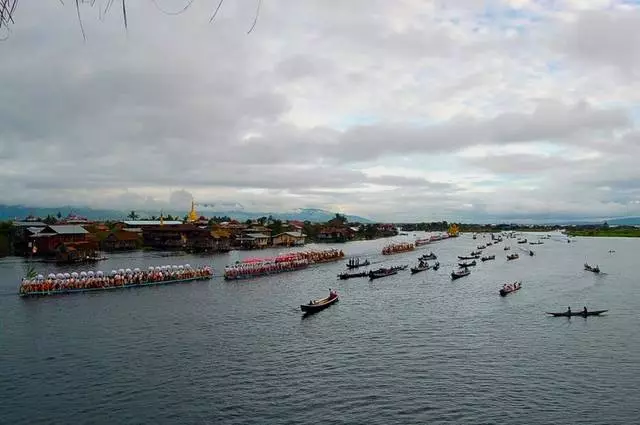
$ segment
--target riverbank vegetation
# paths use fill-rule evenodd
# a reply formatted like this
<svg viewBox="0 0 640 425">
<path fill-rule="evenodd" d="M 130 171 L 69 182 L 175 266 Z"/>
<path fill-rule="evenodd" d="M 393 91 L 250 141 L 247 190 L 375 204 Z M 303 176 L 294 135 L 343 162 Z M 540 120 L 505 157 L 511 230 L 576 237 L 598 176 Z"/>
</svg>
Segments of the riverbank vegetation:
<svg viewBox="0 0 640 425">
<path fill-rule="evenodd" d="M 587 228 L 572 228 L 567 230 L 567 235 L 572 236 L 602 237 L 640 237 L 640 228 L 632 226 L 621 226 L 619 227 L 609 227 Z"/>
</svg>

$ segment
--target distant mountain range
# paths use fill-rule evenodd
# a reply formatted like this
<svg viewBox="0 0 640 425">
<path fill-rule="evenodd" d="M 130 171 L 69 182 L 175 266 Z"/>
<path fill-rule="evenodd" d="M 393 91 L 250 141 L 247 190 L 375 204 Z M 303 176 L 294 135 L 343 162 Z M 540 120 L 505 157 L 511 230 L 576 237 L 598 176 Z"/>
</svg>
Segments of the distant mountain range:
<svg viewBox="0 0 640 425">
<path fill-rule="evenodd" d="M 63 206 L 59 207 L 34 207 L 18 205 L 6 205 L 0 204 L 0 220 L 7 220 L 22 219 L 30 215 L 43 218 L 49 215 L 54 216 L 60 213 L 62 217 L 73 214 L 93 220 L 125 220 L 131 211 L 126 211 L 102 209 L 94 209 L 86 207 Z M 335 218 L 336 213 L 320 209 L 305 208 L 287 212 L 261 212 L 239 211 L 223 211 L 203 210 L 197 212 L 208 217 L 219 216 L 226 216 L 239 221 L 245 221 L 249 219 L 272 216 L 272 219 L 309 221 L 314 222 L 325 222 Z M 372 223 L 373 221 L 363 217 L 352 215 L 345 215 L 349 222 Z M 135 210 L 142 219 L 159 215 L 158 211 L 150 211 Z M 164 210 L 165 215 L 170 214 L 176 216 L 183 217 L 188 211 L 178 211 Z"/>
</svg>

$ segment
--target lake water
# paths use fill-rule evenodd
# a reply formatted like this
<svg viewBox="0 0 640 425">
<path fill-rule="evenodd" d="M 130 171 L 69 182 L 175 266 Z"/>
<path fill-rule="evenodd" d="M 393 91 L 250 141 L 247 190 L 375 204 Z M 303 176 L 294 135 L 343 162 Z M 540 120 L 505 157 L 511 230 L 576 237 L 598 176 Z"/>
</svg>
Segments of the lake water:
<svg viewBox="0 0 640 425">
<path fill-rule="evenodd" d="M 306 270 L 248 281 L 226 282 L 219 277 L 207 282 L 25 300 L 15 295 L 23 269 L 22 259 L 11 258 L 0 261 L 0 424 L 299 424 L 320 422 L 330 424 L 487 424 L 491 423 L 540 424 L 575 422 L 586 424 L 636 424 L 640 417 L 640 288 L 637 277 L 639 239 L 576 238 L 570 245 L 557 233 L 543 245 L 532 246 L 536 256 L 525 256 L 513 239 L 506 240 L 522 258 L 506 263 L 502 243 L 484 251 L 497 254 L 497 260 L 477 265 L 470 276 L 452 282 L 449 276 L 459 255 L 467 254 L 485 239 L 472 240 L 470 235 L 436 243 L 413 252 L 385 257 L 379 254 L 388 239 L 338 245 L 348 256 L 361 255 L 381 264 L 414 264 L 418 255 L 433 249 L 441 264 L 440 270 L 410 275 L 409 271 L 371 282 L 365 279 L 337 280 L 335 275 L 344 270 L 344 262 L 321 265 Z M 100 269 L 170 264 L 213 264 L 219 276 L 224 265 L 256 252 L 245 252 L 205 257 L 182 256 L 168 257 L 143 252 L 115 255 L 99 265 Z M 299 304 L 326 296 L 330 287 L 339 290 L 340 302 L 308 318 L 302 318 Z M 569 304 L 574 309 L 610 309 L 605 317 L 548 318 L 544 311 L 564 311 Z M 502 299 L 498 294 L 501 284 L 518 279 L 523 281 L 523 289 Z M 600 264 L 603 274 L 596 275 L 583 270 L 584 261 Z M 46 264 L 36 263 L 42 273 L 52 269 Z"/>
</svg>

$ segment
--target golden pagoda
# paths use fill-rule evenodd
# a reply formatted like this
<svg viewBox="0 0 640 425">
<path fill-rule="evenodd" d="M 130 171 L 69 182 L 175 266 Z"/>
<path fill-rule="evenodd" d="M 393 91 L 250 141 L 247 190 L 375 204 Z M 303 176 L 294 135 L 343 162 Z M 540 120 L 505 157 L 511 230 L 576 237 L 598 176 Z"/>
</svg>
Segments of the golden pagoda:
<svg viewBox="0 0 640 425">
<path fill-rule="evenodd" d="M 448 232 L 446 233 L 448 233 L 450 237 L 457 237 L 459 233 L 459 227 L 455 224 L 451 224 L 449 227 Z"/>
<path fill-rule="evenodd" d="M 196 211 L 195 210 L 195 204 L 193 200 L 192 199 L 191 208 L 191 209 L 187 217 L 187 222 L 189 223 L 193 223 L 197 221 L 198 221 L 199 217 Z"/>
</svg>

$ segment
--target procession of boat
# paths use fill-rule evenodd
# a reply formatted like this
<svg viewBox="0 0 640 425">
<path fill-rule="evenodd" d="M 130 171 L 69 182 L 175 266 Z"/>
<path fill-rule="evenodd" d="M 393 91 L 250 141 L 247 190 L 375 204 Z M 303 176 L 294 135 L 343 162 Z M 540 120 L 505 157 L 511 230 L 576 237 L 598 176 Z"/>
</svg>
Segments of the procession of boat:
<svg viewBox="0 0 640 425">
<path fill-rule="evenodd" d="M 36 274 L 31 270 L 21 283 L 18 292 L 21 297 L 35 297 L 76 293 L 173 284 L 213 279 L 213 269 L 207 265 L 193 267 L 188 264 L 180 265 L 150 266 L 146 271 L 139 268 L 130 268 L 113 270 L 109 273 L 93 270 L 65 273 Z M 333 262 L 344 258 L 344 251 L 335 249 L 317 251 L 311 250 L 285 253 L 271 258 L 248 258 L 225 267 L 223 278 L 229 280 L 248 279 L 278 273 L 300 270 L 315 264 Z M 356 272 L 350 270 L 371 265 L 369 259 L 362 260 L 357 257 L 349 259 L 345 265 L 348 270 L 336 275 L 341 280 L 367 277 L 372 280 L 395 275 L 410 267 L 407 265 L 381 267 L 376 270 Z M 492 242 L 477 246 L 477 250 L 468 255 L 457 256 L 459 269 L 451 272 L 451 279 L 455 280 L 471 275 L 470 267 L 476 266 L 478 258 L 483 262 L 497 259 L 495 254 L 480 255 L 482 251 L 501 241 L 492 235 Z M 338 301 L 339 297 L 335 290 L 330 290 L 329 296 L 299 306 L 304 313 L 313 313 L 324 309 Z M 419 239 L 414 243 L 396 243 L 385 246 L 382 252 L 383 256 L 413 251 L 416 245 L 422 245 L 434 241 L 434 236 L 428 239 Z M 429 265 L 428 261 L 439 258 L 432 252 L 418 256 L 418 264 L 410 269 L 411 275 L 432 269 L 438 270 L 440 262 Z M 609 311 L 605 310 L 588 311 L 586 307 L 581 311 L 545 312 L 553 317 L 596 316 Z M 498 294 L 503 297 L 521 289 L 523 284 L 519 281 L 502 285 Z M 600 274 L 600 266 L 584 263 L 584 270 Z M 507 254 L 507 260 L 514 260 L 520 258 L 517 253 Z M 534 251 L 519 248 L 533 257 Z M 542 245 L 543 241 L 537 240 L 529 245 Z M 519 239 L 518 244 L 527 243 L 527 239 Z M 511 250 L 511 246 L 503 246 L 505 251 Z M 445 239 L 439 236 L 435 240 Z"/>
<path fill-rule="evenodd" d="M 19 288 L 19 295 L 24 297 L 35 296 L 62 295 L 76 293 L 162 285 L 181 283 L 200 280 L 211 279 L 213 275 L 213 269 L 209 266 L 201 266 L 193 267 L 189 264 L 179 265 L 150 267 L 144 271 L 139 268 L 112 270 L 109 274 L 101 271 L 86 271 L 67 273 L 51 273 L 46 276 L 40 274 L 30 278 L 24 278 Z"/>
<path fill-rule="evenodd" d="M 225 280 L 238 280 L 254 278 L 275 274 L 300 270 L 307 268 L 310 264 L 317 264 L 336 261 L 344 257 L 344 253 L 340 250 L 330 249 L 321 251 L 306 251 L 283 254 L 273 258 L 250 258 L 225 267 L 224 276 Z"/>
<path fill-rule="evenodd" d="M 412 243 L 397 243 L 395 244 L 391 244 L 384 247 L 382 251 L 382 255 L 390 255 L 395 254 L 412 251 L 415 249 L 415 245 Z"/>
</svg>

